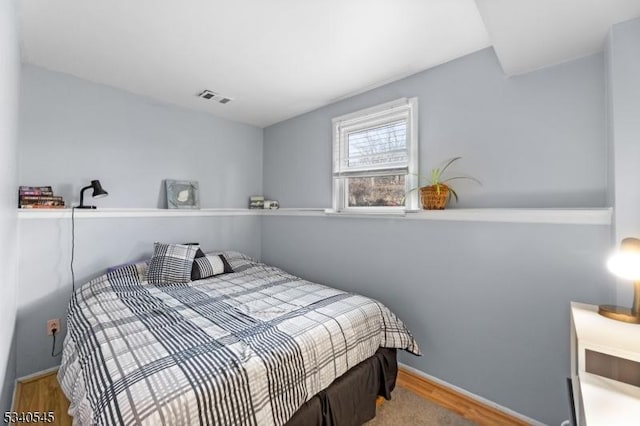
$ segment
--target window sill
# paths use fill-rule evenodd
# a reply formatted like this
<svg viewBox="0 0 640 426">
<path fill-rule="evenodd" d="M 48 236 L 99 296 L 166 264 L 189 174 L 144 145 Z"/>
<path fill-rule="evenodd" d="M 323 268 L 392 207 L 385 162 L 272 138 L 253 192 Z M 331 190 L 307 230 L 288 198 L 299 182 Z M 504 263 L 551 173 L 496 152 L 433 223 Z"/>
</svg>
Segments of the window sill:
<svg viewBox="0 0 640 426">
<path fill-rule="evenodd" d="M 403 218 L 407 216 L 407 211 L 401 210 L 382 211 L 378 210 L 368 211 L 359 211 L 355 210 L 345 211 L 338 211 L 331 209 L 325 209 L 324 214 L 328 216 L 348 217 L 359 218 L 369 218 L 373 217 L 382 218 Z"/>
<path fill-rule="evenodd" d="M 522 209 L 500 208 L 472 209 L 452 209 L 437 211 L 430 211 L 422 210 L 415 212 L 380 212 L 372 213 L 350 212 L 337 212 L 320 208 L 284 208 L 276 210 L 228 209 L 206 209 L 192 210 L 170 209 L 142 209 L 138 208 L 118 209 L 101 208 L 94 210 L 75 210 L 76 219 L 116 218 L 191 217 L 236 216 L 263 216 L 267 217 L 286 216 L 304 216 L 342 218 L 414 220 L 483 222 L 595 225 L 611 225 L 612 208 L 562 209 Z M 36 210 L 18 209 L 17 217 L 22 220 L 53 219 L 60 219 L 71 218 L 71 209 L 40 209 Z"/>
</svg>

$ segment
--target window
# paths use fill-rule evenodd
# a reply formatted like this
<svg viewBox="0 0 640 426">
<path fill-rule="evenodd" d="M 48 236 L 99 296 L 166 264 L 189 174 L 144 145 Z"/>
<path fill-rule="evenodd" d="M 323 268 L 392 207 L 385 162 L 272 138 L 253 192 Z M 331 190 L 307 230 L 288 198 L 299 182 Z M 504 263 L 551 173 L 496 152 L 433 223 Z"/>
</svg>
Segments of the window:
<svg viewBox="0 0 640 426">
<path fill-rule="evenodd" d="M 418 134 L 417 117 L 417 98 L 405 98 L 339 117 L 333 119 L 333 210 L 341 211 L 376 212 L 414 210 L 418 207 L 417 191 L 407 192 L 417 187 Z"/>
</svg>

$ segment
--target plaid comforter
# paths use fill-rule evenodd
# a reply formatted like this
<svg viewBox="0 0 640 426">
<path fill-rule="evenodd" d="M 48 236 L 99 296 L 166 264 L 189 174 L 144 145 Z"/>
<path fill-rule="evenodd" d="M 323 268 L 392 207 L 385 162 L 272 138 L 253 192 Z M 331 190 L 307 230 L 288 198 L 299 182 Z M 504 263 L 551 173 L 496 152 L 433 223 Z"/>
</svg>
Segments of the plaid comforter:
<svg viewBox="0 0 640 426">
<path fill-rule="evenodd" d="M 76 424 L 150 424 L 283 425 L 301 405 L 352 367 L 374 354 L 379 347 L 400 348 L 419 355 L 419 347 L 401 321 L 384 306 L 375 300 L 305 281 L 276 268 L 259 263 L 240 253 L 226 252 L 226 256 L 235 272 L 189 283 L 161 286 L 151 285 L 146 281 L 147 262 L 126 266 L 97 278 L 77 290 L 69 306 L 68 328 L 58 380 L 71 403 L 69 411 Z"/>
</svg>

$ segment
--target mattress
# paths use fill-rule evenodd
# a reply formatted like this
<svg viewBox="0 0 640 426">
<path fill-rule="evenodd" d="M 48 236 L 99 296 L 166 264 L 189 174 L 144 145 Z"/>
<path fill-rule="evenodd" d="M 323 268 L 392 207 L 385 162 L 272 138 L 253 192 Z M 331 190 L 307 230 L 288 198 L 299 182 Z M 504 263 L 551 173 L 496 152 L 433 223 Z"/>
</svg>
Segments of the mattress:
<svg viewBox="0 0 640 426">
<path fill-rule="evenodd" d="M 125 266 L 98 277 L 76 290 L 69 305 L 67 332 L 58 379 L 70 403 L 69 411 L 76 424 L 175 424 L 284 425 L 300 407 L 350 369 L 374 355 L 378 348 L 397 348 L 418 355 L 421 350 L 403 323 L 381 303 L 369 298 L 307 281 L 236 252 L 223 252 L 235 272 L 184 284 L 150 285 L 146 279 L 148 266 L 146 262 Z"/>
</svg>

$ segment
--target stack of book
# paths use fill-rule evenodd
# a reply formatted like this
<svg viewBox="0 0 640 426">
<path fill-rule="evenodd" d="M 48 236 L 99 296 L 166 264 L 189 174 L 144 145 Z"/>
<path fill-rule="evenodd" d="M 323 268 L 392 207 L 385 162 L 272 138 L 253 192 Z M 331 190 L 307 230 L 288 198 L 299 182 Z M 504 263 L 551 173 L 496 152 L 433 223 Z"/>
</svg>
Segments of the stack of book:
<svg viewBox="0 0 640 426">
<path fill-rule="evenodd" d="M 34 187 L 28 186 L 19 186 L 19 208 L 65 208 L 65 203 L 62 196 L 55 196 L 51 186 Z"/>
</svg>

